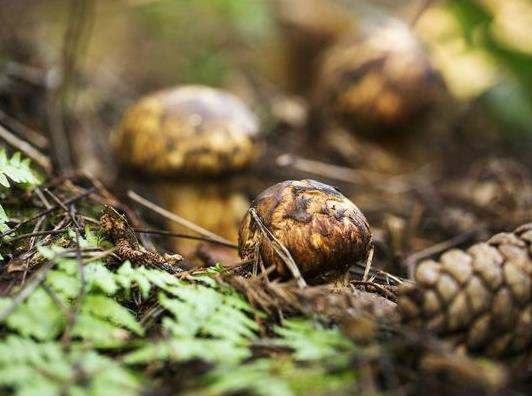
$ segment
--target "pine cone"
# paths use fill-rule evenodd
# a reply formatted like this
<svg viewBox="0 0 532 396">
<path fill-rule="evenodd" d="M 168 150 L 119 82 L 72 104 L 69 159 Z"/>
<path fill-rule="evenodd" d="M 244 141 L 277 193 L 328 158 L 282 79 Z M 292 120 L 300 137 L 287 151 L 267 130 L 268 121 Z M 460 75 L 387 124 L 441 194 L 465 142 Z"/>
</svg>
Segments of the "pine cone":
<svg viewBox="0 0 532 396">
<path fill-rule="evenodd" d="M 419 327 L 423 327 L 434 333 L 447 339 L 457 346 L 464 347 L 471 352 L 500 357 L 526 353 L 532 346 L 532 222 L 518 228 L 512 233 L 499 233 L 484 243 L 479 243 L 466 250 L 452 249 L 443 254 L 438 261 L 428 260 L 423 262 L 417 267 L 415 275 L 416 284 L 403 287 L 400 292 L 399 309 L 403 322 Z"/>
</svg>

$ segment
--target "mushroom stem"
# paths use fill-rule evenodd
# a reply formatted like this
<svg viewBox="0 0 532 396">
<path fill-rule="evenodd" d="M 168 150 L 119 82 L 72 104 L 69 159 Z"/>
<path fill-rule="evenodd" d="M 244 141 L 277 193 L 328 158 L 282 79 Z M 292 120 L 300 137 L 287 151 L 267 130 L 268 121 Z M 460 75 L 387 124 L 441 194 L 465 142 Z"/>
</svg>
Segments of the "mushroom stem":
<svg viewBox="0 0 532 396">
<path fill-rule="evenodd" d="M 142 197 L 133 191 L 129 190 L 128 193 L 128 197 L 140 204 L 166 218 L 167 219 L 198 233 L 199 234 L 207 237 L 220 243 L 233 245 L 231 242 L 205 229 L 200 226 L 165 209 Z"/>
</svg>

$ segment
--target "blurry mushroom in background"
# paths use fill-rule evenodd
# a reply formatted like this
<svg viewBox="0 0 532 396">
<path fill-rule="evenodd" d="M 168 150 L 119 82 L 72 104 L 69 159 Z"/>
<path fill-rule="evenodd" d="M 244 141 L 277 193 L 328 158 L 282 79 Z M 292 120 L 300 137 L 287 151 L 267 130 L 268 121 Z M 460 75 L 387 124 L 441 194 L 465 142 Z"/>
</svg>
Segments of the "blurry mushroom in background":
<svg viewBox="0 0 532 396">
<path fill-rule="evenodd" d="M 278 243 L 287 249 L 305 280 L 315 283 L 333 278 L 346 273 L 349 267 L 358 261 L 366 260 L 371 249 L 372 241 L 370 228 L 362 212 L 349 200 L 336 189 L 328 185 L 312 180 L 293 181 L 289 180 L 274 185 L 262 192 L 253 202 L 250 209 L 242 221 L 239 232 L 239 255 L 244 260 L 262 260 L 265 268 L 274 267 L 276 273 L 286 279 L 290 273 L 285 262 L 276 251 L 270 239 L 272 235 Z M 267 237 L 257 218 L 271 235 Z"/>
<path fill-rule="evenodd" d="M 257 159 L 260 152 L 258 120 L 242 101 L 232 94 L 218 89 L 194 85 L 172 88 L 147 95 L 126 112 L 121 124 L 112 139 L 121 164 L 134 169 L 145 175 L 154 175 L 157 179 L 157 193 L 164 206 L 171 211 L 229 240 L 236 241 L 239 221 L 247 210 L 248 201 L 244 193 L 234 188 L 237 172 L 242 172 Z M 190 252 L 195 243 L 179 240 L 175 246 L 184 253 Z M 172 229 L 178 227 L 172 223 Z"/>
<path fill-rule="evenodd" d="M 352 27 L 355 16 L 353 11 L 347 12 L 348 7 L 335 0 L 276 0 L 272 2 L 273 13 L 281 32 L 285 64 L 281 67 L 286 71 L 283 77 L 286 81 L 289 89 L 302 93 L 307 93 L 315 80 L 320 54 L 329 47 L 343 34 Z"/>
<path fill-rule="evenodd" d="M 424 48 L 407 25 L 394 19 L 382 17 L 369 23 L 361 28 L 361 33 L 344 37 L 337 44 L 324 54 L 313 100 L 316 108 L 325 113 L 325 117 L 331 117 L 350 127 L 355 134 L 379 137 L 390 134 L 405 126 L 409 127 L 431 107 L 442 92 L 443 81 L 432 66 Z"/>
</svg>

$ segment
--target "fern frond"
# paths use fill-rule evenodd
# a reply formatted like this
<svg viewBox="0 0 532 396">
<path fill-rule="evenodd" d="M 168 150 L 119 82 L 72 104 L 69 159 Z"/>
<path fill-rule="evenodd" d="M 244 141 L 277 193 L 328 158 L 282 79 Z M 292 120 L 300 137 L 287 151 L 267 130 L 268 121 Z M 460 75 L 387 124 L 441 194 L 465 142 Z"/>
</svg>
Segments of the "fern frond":
<svg viewBox="0 0 532 396">
<path fill-rule="evenodd" d="M 57 342 L 37 342 L 26 338 L 10 335 L 5 340 L 0 342 L 0 386 L 13 388 L 17 395 L 55 395 L 62 394 L 85 395 L 99 395 L 120 394 L 124 396 L 137 395 L 140 390 L 141 382 L 139 378 L 123 367 L 109 358 L 92 351 L 86 351 L 73 345 L 70 352 L 65 352 L 61 344 Z"/>
<path fill-rule="evenodd" d="M 90 294 L 85 297 L 82 307 L 82 313 L 90 314 L 98 318 L 106 320 L 116 325 L 130 330 L 139 335 L 143 335 L 144 331 L 131 312 L 113 299 L 103 295 L 96 295 Z"/>
<path fill-rule="evenodd" d="M 57 337 L 61 332 L 66 322 L 66 319 L 60 309 L 49 295 L 44 289 L 39 288 L 23 303 L 18 306 L 6 319 L 6 326 L 24 336 L 31 337 L 41 340 L 51 340 Z M 4 309 L 11 303 L 11 299 L 2 299 L 0 302 L 0 310 Z"/>
<path fill-rule="evenodd" d="M 315 321 L 303 319 L 292 319 L 283 321 L 283 326 L 277 326 L 273 329 L 281 337 L 272 340 L 273 344 L 278 346 L 287 347 L 293 351 L 293 355 L 296 360 L 305 361 L 320 360 L 336 356 L 341 352 L 352 351 L 356 347 L 351 341 L 343 336 L 337 328 L 327 329 L 319 323 Z"/>
<path fill-rule="evenodd" d="M 9 180 L 18 184 L 32 185 L 35 186 L 41 182 L 31 168 L 30 159 L 22 159 L 20 153 L 16 153 L 9 159 L 5 150 L 0 150 L 0 185 L 9 189 L 10 185 Z"/>
<path fill-rule="evenodd" d="M 29 159 L 22 159 L 20 153 L 16 153 L 9 159 L 6 152 L 4 149 L 0 149 L 0 187 L 7 188 L 11 186 L 10 180 L 17 184 L 22 184 L 25 186 L 35 186 L 40 184 L 40 180 L 36 175 L 31 168 Z M 2 205 L 0 205 L 0 234 L 10 230 L 7 224 L 9 219 Z M 0 254 L 0 260 L 2 260 L 2 256 Z"/>
</svg>

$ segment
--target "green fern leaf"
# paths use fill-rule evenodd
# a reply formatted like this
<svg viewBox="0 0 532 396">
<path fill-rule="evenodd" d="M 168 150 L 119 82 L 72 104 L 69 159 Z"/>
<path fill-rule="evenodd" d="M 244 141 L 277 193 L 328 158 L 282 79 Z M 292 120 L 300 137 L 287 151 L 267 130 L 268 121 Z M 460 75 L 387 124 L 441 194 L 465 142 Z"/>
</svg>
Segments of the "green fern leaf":
<svg viewBox="0 0 532 396">
<path fill-rule="evenodd" d="M 119 393 L 123 396 L 138 395 L 140 391 L 141 378 L 109 358 L 93 351 L 88 351 L 72 343 L 70 351 L 64 351 L 60 342 L 39 342 L 16 336 L 8 336 L 5 340 L 0 342 L 0 386 L 12 388 L 16 395 L 57 395 L 61 394 L 78 395 L 113 395 Z"/>
<path fill-rule="evenodd" d="M 87 284 L 89 290 L 100 290 L 109 295 L 114 295 L 118 291 L 119 287 L 115 279 L 115 275 L 106 268 L 105 263 L 100 261 L 96 261 L 85 265 L 84 270 L 85 280 Z"/>
<path fill-rule="evenodd" d="M 11 184 L 9 180 L 17 184 L 22 184 L 26 186 L 35 186 L 41 183 L 40 181 L 31 168 L 29 159 L 22 160 L 20 154 L 21 153 L 16 153 L 9 159 L 4 149 L 0 149 L 0 187 L 10 188 Z M 4 209 L 0 206 L 0 233 L 7 232 L 9 228 L 6 223 L 9 219 Z M 2 258 L 0 255 L 0 261 Z"/>
<path fill-rule="evenodd" d="M 19 305 L 14 312 L 9 315 L 5 321 L 6 326 L 24 336 L 31 336 L 41 340 L 50 340 L 55 338 L 60 334 L 65 322 L 65 318 L 60 309 L 49 295 L 40 287 L 29 297 L 25 303 Z"/>
<path fill-rule="evenodd" d="M 82 311 L 102 319 L 108 320 L 112 323 L 130 330 L 139 335 L 143 335 L 143 329 L 134 317 L 130 311 L 111 298 L 101 295 L 87 295 L 83 304 Z"/>
<path fill-rule="evenodd" d="M 129 339 L 130 335 L 130 332 L 108 321 L 96 317 L 90 313 L 85 312 L 81 312 L 78 316 L 75 324 L 72 330 L 72 335 L 76 336 L 87 341 L 92 341 L 95 347 L 100 348 L 111 348 L 121 346 L 125 340 Z"/>
<path fill-rule="evenodd" d="M 284 320 L 283 326 L 275 326 L 275 332 L 282 337 L 273 340 L 273 344 L 285 347 L 292 348 L 295 359 L 300 361 L 319 360 L 338 355 L 339 352 L 351 350 L 355 347 L 353 343 L 342 335 L 337 328 L 327 329 L 313 321 L 302 319 Z"/>
<path fill-rule="evenodd" d="M 16 153 L 9 159 L 6 154 L 5 150 L 0 150 L 0 185 L 9 188 L 10 184 L 8 179 L 11 179 L 13 182 L 33 186 L 40 184 L 40 180 L 36 175 L 31 168 L 30 159 L 22 159 L 20 153 Z"/>
</svg>

